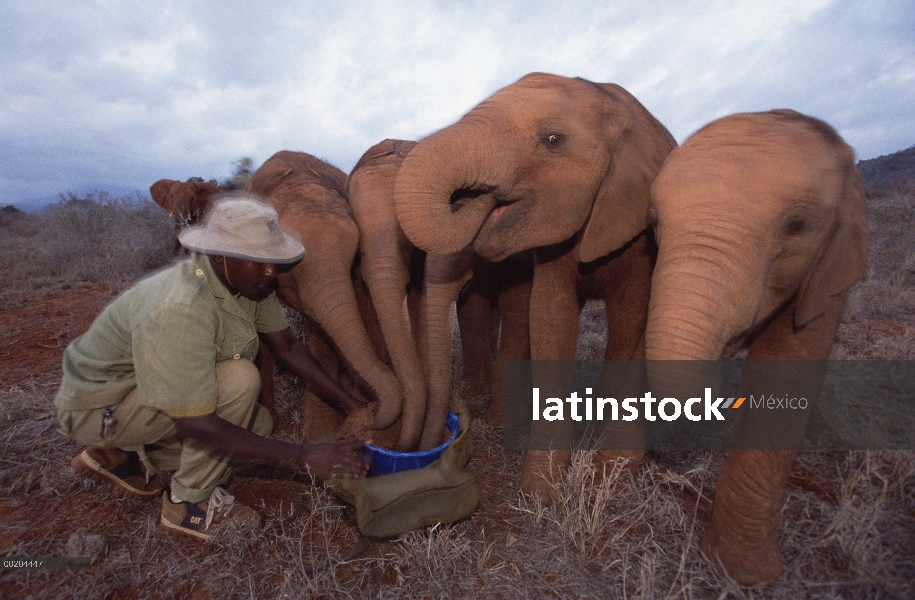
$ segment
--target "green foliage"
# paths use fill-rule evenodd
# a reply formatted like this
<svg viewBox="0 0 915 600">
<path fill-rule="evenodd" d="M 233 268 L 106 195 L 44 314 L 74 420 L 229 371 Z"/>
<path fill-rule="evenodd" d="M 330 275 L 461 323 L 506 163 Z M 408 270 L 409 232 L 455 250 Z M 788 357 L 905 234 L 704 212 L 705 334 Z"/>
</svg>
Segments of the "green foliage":
<svg viewBox="0 0 915 600">
<path fill-rule="evenodd" d="M 210 180 L 205 180 L 201 177 L 197 176 L 192 176 L 187 179 L 185 183 L 192 183 L 196 182 L 201 183 L 205 182 L 215 184 L 217 184 L 217 180 L 214 178 L 208 179 Z"/>
</svg>

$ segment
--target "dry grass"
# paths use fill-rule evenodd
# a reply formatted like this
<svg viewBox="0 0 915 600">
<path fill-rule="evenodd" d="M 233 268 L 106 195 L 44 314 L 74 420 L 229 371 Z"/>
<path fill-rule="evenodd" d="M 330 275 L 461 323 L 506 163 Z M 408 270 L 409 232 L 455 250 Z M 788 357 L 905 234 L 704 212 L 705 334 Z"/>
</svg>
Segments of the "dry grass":
<svg viewBox="0 0 915 600">
<path fill-rule="evenodd" d="M 868 266 L 868 278 L 854 288 L 847 301 L 846 312 L 832 355 L 836 359 L 880 359 L 915 360 L 915 181 L 892 190 L 869 193 L 867 201 L 871 239 Z"/>
<path fill-rule="evenodd" d="M 74 290 L 89 284 L 108 283 L 116 287 L 132 282 L 145 273 L 165 265 L 171 260 L 174 247 L 174 228 L 164 210 L 147 198 L 115 198 L 102 191 L 84 196 L 62 195 L 59 203 L 46 207 L 37 213 L 7 212 L 0 215 L 0 302 L 19 302 L 31 295 L 53 293 L 57 290 Z"/>
<path fill-rule="evenodd" d="M 165 534 L 158 528 L 158 502 L 124 499 L 107 486 L 76 477 L 66 464 L 78 447 L 54 434 L 55 423 L 49 405 L 54 385 L 34 381 L 0 395 L 6 413 L 1 439 L 4 482 L 12 500 L 43 508 L 33 524 L 42 535 L 3 547 L 4 556 L 63 556 L 75 531 L 101 537 L 105 543 L 90 572 L 8 572 L 0 576 L 0 587 L 7 597 L 185 597 L 346 597 L 361 598 L 466 596 L 471 597 L 717 598 L 725 594 L 739 598 L 907 598 L 915 591 L 915 456 L 909 452 L 802 453 L 798 464 L 805 472 L 816 473 L 837 498 L 793 485 L 787 490 L 780 540 L 785 552 L 786 573 L 778 583 L 750 591 L 710 573 L 698 554 L 698 541 L 707 522 L 707 503 L 722 456 L 708 451 L 649 455 L 635 479 L 613 464 L 595 486 L 593 453 L 578 453 L 566 479 L 555 487 L 560 501 L 548 508 L 528 501 L 515 493 L 520 455 L 501 451 L 499 432 L 476 419 L 471 430 L 476 452 L 471 465 L 482 474 L 487 496 L 477 513 L 459 523 L 417 530 L 394 540 L 374 543 L 363 556 L 346 557 L 359 536 L 333 496 L 302 473 L 241 466 L 235 485 L 285 479 L 301 483 L 295 501 L 255 505 L 265 518 L 260 529 L 232 533 L 214 543 L 200 544 Z M 280 386 L 284 397 L 300 391 L 285 377 Z M 5 521 L 0 529 L 3 538 L 15 533 Z M 18 448 L 27 459 L 16 458 L 10 450 Z M 74 516 L 91 515 L 85 523 Z"/>
<path fill-rule="evenodd" d="M 480 474 L 485 494 L 477 511 L 462 522 L 412 532 L 393 540 L 373 543 L 363 554 L 350 555 L 360 536 L 337 500 L 302 471 L 241 465 L 231 490 L 242 490 L 264 517 L 260 529 L 233 532 L 217 542 L 202 544 L 162 533 L 157 502 L 125 499 L 106 486 L 76 477 L 67 462 L 80 448 L 57 433 L 52 401 L 58 381 L 39 374 L 0 391 L 0 487 L 8 492 L 0 499 L 0 553 L 4 556 L 63 556 L 81 542 L 97 557 L 90 572 L 0 572 L 0 596 L 22 598 L 116 597 L 195 598 L 593 597 L 598 598 L 915 598 L 915 452 L 802 452 L 785 499 L 779 536 L 787 570 L 778 583 L 749 590 L 711 573 L 698 554 L 698 542 L 708 522 L 710 498 L 724 455 L 716 452 L 672 452 L 649 454 L 634 479 L 614 464 L 596 482 L 592 453 L 577 453 L 571 470 L 555 491 L 560 501 L 546 508 L 517 495 L 521 454 L 501 450 L 501 433 L 477 418 L 470 429 L 474 450 L 470 466 Z M 911 358 L 915 311 L 912 265 L 914 193 L 871 197 L 873 228 L 871 279 L 855 291 L 836 348 L 836 358 Z M 277 380 L 281 435 L 292 440 L 301 437 L 301 386 L 283 373 Z M 599 358 L 602 339 L 601 307 L 589 306 L 582 320 L 581 358 Z M 478 417 L 486 410 L 487 398 L 468 398 L 459 379 L 454 388 Z"/>
</svg>

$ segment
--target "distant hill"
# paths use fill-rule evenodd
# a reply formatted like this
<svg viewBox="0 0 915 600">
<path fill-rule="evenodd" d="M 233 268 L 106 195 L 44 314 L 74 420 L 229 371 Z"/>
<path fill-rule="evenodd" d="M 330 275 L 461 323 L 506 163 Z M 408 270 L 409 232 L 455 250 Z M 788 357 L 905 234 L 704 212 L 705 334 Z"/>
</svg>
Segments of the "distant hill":
<svg viewBox="0 0 915 600">
<path fill-rule="evenodd" d="M 148 196 L 148 191 L 141 191 L 131 187 L 122 185 L 90 184 L 75 187 L 62 193 L 71 193 L 78 197 L 82 197 L 91 192 L 104 192 L 113 198 L 127 197 L 132 198 L 138 193 Z M 34 212 L 43 208 L 48 205 L 57 203 L 60 199 L 60 194 L 56 194 L 52 196 L 25 199 L 17 202 L 13 202 L 12 206 L 27 212 Z"/>
<path fill-rule="evenodd" d="M 872 190 L 885 190 L 907 181 L 915 181 L 915 146 L 905 150 L 871 159 L 858 161 L 857 165 L 866 187 Z"/>
</svg>

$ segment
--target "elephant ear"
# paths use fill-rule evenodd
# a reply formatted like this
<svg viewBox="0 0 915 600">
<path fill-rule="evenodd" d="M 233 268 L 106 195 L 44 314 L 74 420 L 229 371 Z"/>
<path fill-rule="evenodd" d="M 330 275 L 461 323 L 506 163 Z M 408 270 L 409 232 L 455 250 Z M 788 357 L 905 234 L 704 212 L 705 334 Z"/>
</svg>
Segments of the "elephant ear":
<svg viewBox="0 0 915 600">
<path fill-rule="evenodd" d="M 209 209 L 211 198 L 221 191 L 218 187 L 210 183 L 196 182 L 191 185 L 191 198 L 189 204 L 189 211 L 191 222 L 199 222 Z"/>
<path fill-rule="evenodd" d="M 168 196 L 166 200 L 168 210 L 178 214 L 185 220 L 192 218 L 193 208 L 195 197 L 194 189 L 188 183 L 177 182 L 172 185 Z"/>
<path fill-rule="evenodd" d="M 580 262 L 588 262 L 607 255 L 623 246 L 649 226 L 650 187 L 667 156 L 676 145 L 672 135 L 632 95 L 614 84 L 598 84 L 599 88 L 606 94 L 607 110 L 606 133 L 607 145 L 610 155 L 609 169 L 600 187 L 590 216 L 585 226 L 579 252 Z"/>
<path fill-rule="evenodd" d="M 153 184 L 150 188 L 150 193 L 153 200 L 161 207 L 168 209 L 167 202 L 168 195 L 172 186 L 176 181 L 168 179 L 160 179 Z"/>
<path fill-rule="evenodd" d="M 843 189 L 838 200 L 836 228 L 816 263 L 800 289 L 794 315 L 795 328 L 801 328 L 823 313 L 829 298 L 845 292 L 856 282 L 865 278 L 867 269 L 866 261 L 869 236 L 865 205 L 864 187 L 858 169 L 852 163 L 847 165 Z"/>
</svg>

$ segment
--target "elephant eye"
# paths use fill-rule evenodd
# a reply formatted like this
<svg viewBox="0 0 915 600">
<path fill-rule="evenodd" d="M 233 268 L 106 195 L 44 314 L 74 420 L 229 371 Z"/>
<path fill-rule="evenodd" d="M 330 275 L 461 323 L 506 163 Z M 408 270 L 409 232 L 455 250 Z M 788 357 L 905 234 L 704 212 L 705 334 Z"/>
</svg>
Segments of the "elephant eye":
<svg viewBox="0 0 915 600">
<path fill-rule="evenodd" d="M 560 133 L 549 133 L 542 136 L 540 141 L 546 146 L 554 149 L 559 147 L 565 140 L 565 136 Z"/>
<path fill-rule="evenodd" d="M 800 235 L 805 232 L 806 227 L 806 223 L 803 219 L 795 218 L 788 221 L 785 226 L 784 231 L 785 235 L 790 236 L 796 236 Z"/>
</svg>

